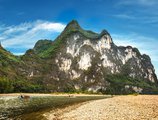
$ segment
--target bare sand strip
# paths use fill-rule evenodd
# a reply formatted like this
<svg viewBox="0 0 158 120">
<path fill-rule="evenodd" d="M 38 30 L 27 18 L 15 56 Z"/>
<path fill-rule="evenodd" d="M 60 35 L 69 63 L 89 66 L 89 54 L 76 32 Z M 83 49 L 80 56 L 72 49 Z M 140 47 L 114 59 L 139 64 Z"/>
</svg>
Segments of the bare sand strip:
<svg viewBox="0 0 158 120">
<path fill-rule="evenodd" d="M 112 98 L 97 100 L 87 102 L 71 106 L 67 107 L 68 108 L 58 109 L 59 110 L 49 112 L 44 114 L 45 118 L 49 120 L 158 120 L 158 96 L 154 95 L 139 95 L 137 96 L 129 95 L 127 96 L 116 96 Z"/>
</svg>

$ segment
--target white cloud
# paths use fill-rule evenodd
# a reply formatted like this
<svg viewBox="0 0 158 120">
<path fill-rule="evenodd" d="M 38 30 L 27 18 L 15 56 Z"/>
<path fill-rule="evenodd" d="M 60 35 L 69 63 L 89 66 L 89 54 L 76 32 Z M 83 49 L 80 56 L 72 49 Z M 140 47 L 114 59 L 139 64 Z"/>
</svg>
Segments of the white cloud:
<svg viewBox="0 0 158 120">
<path fill-rule="evenodd" d="M 5 48 L 15 49 L 22 48 L 26 50 L 32 48 L 36 42 L 40 39 L 54 39 L 55 36 L 65 28 L 65 24 L 52 22 L 40 20 L 37 20 L 37 21 L 25 23 L 19 24 L 21 25 L 5 26 L 3 24 L 3 28 L 1 28 L 0 40 Z M 20 52 L 18 51 L 14 53 L 17 54 L 15 53 Z"/>
<path fill-rule="evenodd" d="M 138 48 L 140 50 L 141 54 L 146 54 L 150 56 L 153 64 L 154 64 L 154 65 L 156 72 L 157 76 L 158 74 L 158 47 L 157 49 L 158 42 L 155 38 L 151 38 L 149 37 L 143 36 L 133 33 L 134 34 L 129 34 L 123 35 L 125 34 L 119 35 L 121 34 L 117 35 L 119 34 L 112 34 L 112 38 L 113 38 L 115 44 L 119 46 L 128 46 L 128 45 Z"/>
<path fill-rule="evenodd" d="M 21 55 L 24 55 L 24 53 L 22 52 L 17 52 L 13 54 L 19 56 Z"/>
<path fill-rule="evenodd" d="M 157 27 L 158 19 L 158 13 L 154 11 L 158 11 L 158 0 L 119 0 L 115 3 L 115 7 L 118 8 L 125 8 L 125 9 L 122 13 L 118 13 L 118 12 L 111 16 L 116 17 L 120 19 L 132 20 L 132 22 L 140 24 L 149 24 L 153 26 L 151 27 Z"/>
<path fill-rule="evenodd" d="M 4 37 L 0 37 L 0 41 L 6 38 Z"/>
<path fill-rule="evenodd" d="M 40 22 L 36 25 L 36 28 L 35 26 L 33 30 L 36 31 L 41 30 L 45 30 L 57 32 L 61 32 L 65 26 L 66 25 L 64 25 L 60 23 L 56 23 L 46 22 L 42 22 L 38 21 Z"/>
<path fill-rule="evenodd" d="M 118 15 L 113 15 L 111 16 L 123 19 L 132 19 L 130 20 L 136 19 L 134 16 L 126 14 L 116 14 Z"/>
<path fill-rule="evenodd" d="M 19 32 L 25 31 L 32 27 L 30 23 L 23 23 L 17 26 L 11 26 L 3 27 L 3 29 L 4 29 L 2 34 L 7 35 L 14 33 Z"/>
</svg>

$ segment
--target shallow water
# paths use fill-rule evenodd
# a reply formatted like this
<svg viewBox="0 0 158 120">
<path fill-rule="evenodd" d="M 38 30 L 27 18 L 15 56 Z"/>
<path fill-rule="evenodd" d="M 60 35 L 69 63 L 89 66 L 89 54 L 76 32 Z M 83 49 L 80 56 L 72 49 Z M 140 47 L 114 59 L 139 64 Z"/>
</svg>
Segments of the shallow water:
<svg viewBox="0 0 158 120">
<path fill-rule="evenodd" d="M 78 96 L 74 97 L 62 96 L 45 96 L 39 97 L 41 96 L 31 97 L 30 99 L 24 100 L 17 97 L 3 96 L 4 97 L 0 97 L 0 120 L 6 119 L 10 119 L 27 120 L 40 120 L 44 119 L 42 115 L 42 114 L 51 110 L 54 109 L 61 107 L 64 107 L 68 105 L 86 101 L 91 100 L 101 99 L 109 97 L 110 96 Z"/>
</svg>

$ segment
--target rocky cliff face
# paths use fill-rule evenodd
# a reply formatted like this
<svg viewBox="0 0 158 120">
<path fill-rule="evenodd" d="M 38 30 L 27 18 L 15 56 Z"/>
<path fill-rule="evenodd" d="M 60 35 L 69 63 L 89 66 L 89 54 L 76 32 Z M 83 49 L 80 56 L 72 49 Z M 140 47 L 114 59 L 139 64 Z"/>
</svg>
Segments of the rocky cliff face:
<svg viewBox="0 0 158 120">
<path fill-rule="evenodd" d="M 79 91 L 99 92 L 110 93 L 113 91 L 121 91 L 126 93 L 133 92 L 139 92 L 148 91 L 151 86 L 157 87 L 157 78 L 152 64 L 149 56 L 145 55 L 141 55 L 138 49 L 130 46 L 124 47 L 119 47 L 115 45 L 109 33 L 105 29 L 99 34 L 89 31 L 83 30 L 76 21 L 72 20 L 61 34 L 55 41 L 45 40 L 41 40 L 37 42 L 35 46 L 32 50 L 28 50 L 25 55 L 21 57 L 21 61 L 25 64 L 19 70 L 22 75 L 26 77 L 26 79 L 34 81 L 35 85 L 37 83 L 43 84 L 49 91 Z M 150 87 L 147 90 L 146 87 Z"/>
</svg>

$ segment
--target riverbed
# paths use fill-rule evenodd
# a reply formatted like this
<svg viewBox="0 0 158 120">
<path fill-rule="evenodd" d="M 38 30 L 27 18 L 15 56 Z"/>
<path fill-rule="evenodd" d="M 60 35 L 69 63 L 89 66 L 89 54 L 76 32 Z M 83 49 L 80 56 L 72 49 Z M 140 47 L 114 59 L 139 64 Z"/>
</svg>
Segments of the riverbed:
<svg viewBox="0 0 158 120">
<path fill-rule="evenodd" d="M 9 119 L 28 120 L 36 120 L 36 119 L 40 120 L 44 120 L 44 118 L 43 114 L 50 111 L 55 110 L 58 108 L 63 108 L 70 105 L 75 104 L 92 100 L 102 99 L 111 97 L 112 96 L 98 95 L 70 95 L 66 94 L 62 95 L 42 94 L 26 94 L 30 96 L 29 97 L 28 99 L 23 99 L 19 96 L 22 94 L 11 94 L 13 95 L 8 94 L 4 95 L 0 95 L 0 120 Z"/>
</svg>

